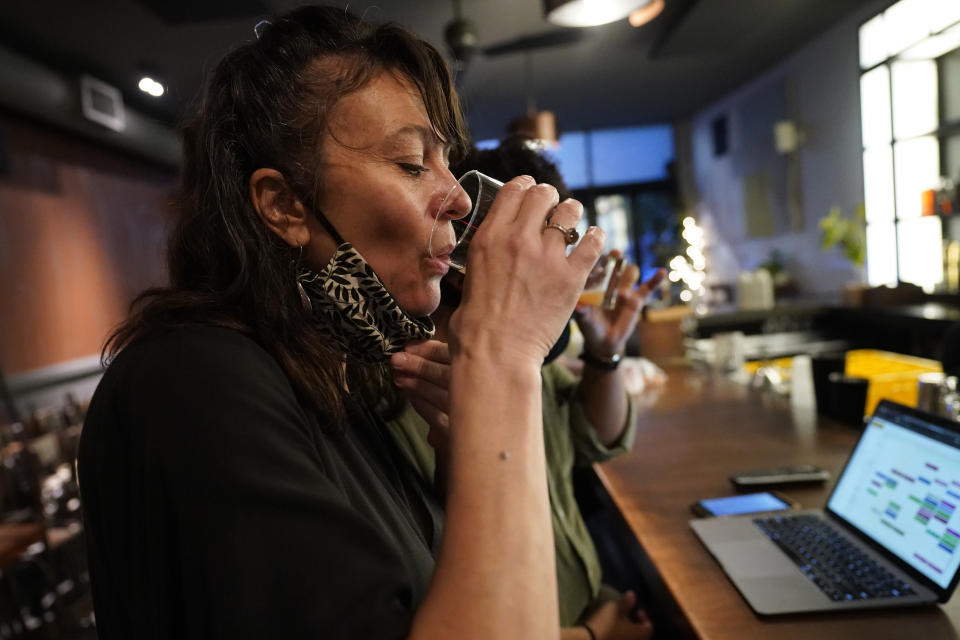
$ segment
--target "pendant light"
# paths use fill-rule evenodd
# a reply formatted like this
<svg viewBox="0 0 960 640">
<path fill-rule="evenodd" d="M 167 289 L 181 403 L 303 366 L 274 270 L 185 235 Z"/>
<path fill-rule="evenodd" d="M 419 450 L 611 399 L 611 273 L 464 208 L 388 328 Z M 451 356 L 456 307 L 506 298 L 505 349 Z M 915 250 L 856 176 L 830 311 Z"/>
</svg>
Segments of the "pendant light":
<svg viewBox="0 0 960 640">
<path fill-rule="evenodd" d="M 533 69 L 532 52 L 526 51 L 524 62 L 524 77 L 526 88 L 526 113 L 513 119 L 508 126 L 508 133 L 522 137 L 535 142 L 541 146 L 554 147 L 558 141 L 558 135 L 555 117 L 551 111 L 538 111 L 535 103 L 533 85 Z"/>
<path fill-rule="evenodd" d="M 652 0 L 544 0 L 544 11 L 547 21 L 560 26 L 571 27 L 587 27 L 605 24 L 626 18 L 630 13 L 649 4 Z"/>
<path fill-rule="evenodd" d="M 460 80 L 460 73 L 466 70 L 467 65 L 477 52 L 479 38 L 477 28 L 472 21 L 464 18 L 462 14 L 460 0 L 452 0 L 454 19 L 445 26 L 444 39 L 452 59 L 452 67 L 456 79 Z"/>
</svg>

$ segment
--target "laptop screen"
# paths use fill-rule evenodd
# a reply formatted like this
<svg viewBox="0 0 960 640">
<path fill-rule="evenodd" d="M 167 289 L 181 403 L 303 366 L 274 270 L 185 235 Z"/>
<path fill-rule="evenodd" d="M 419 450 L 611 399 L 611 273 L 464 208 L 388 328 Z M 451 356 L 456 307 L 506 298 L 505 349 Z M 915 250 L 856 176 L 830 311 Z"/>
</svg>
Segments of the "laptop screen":
<svg viewBox="0 0 960 640">
<path fill-rule="evenodd" d="M 883 402 L 869 421 L 828 502 L 829 509 L 943 588 L 948 587 L 960 564 L 960 456 L 960 434 L 922 418 L 920 414 L 905 411 L 896 405 Z"/>
</svg>

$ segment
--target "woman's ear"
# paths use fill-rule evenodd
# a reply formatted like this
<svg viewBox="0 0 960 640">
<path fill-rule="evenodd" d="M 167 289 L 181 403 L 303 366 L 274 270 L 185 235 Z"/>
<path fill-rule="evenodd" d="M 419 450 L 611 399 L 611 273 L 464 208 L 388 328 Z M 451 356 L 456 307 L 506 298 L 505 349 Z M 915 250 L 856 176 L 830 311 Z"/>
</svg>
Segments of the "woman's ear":
<svg viewBox="0 0 960 640">
<path fill-rule="evenodd" d="M 309 243 L 311 236 L 308 221 L 308 212 L 300 200 L 295 196 L 281 173 L 275 169 L 261 168 L 253 172 L 249 181 L 249 197 L 256 212 L 267 227 L 292 247 L 302 247 Z"/>
</svg>

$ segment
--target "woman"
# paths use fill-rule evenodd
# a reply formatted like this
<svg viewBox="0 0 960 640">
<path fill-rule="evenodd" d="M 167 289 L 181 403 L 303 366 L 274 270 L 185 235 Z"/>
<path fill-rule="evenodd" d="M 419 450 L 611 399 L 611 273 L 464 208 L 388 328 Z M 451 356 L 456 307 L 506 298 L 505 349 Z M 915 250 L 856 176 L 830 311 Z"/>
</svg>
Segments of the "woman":
<svg viewBox="0 0 960 640">
<path fill-rule="evenodd" d="M 583 637 L 584 626 L 598 639 L 615 638 L 646 640 L 653 635 L 652 625 L 643 610 L 635 612 L 636 595 L 631 591 L 623 594 L 601 583 L 601 563 L 574 495 L 573 466 L 604 462 L 631 449 L 635 432 L 635 421 L 618 358 L 609 359 L 611 355 L 621 353 L 635 328 L 645 300 L 665 274 L 660 270 L 648 281 L 636 287 L 639 269 L 629 264 L 620 282 L 616 304 L 610 311 L 593 306 L 579 310 L 574 317 L 583 335 L 584 370 L 578 379 L 556 360 L 568 343 L 562 336 L 542 366 L 543 430 L 557 574 L 559 613 L 563 639 Z M 458 176 L 473 168 L 501 181 L 523 173 L 557 188 L 562 198 L 568 190 L 556 166 L 522 138 L 509 137 L 492 150 L 473 149 L 451 169 Z M 431 432 L 425 418 L 444 410 L 444 406 L 418 405 L 419 414 L 410 407 L 389 423 L 393 434 L 421 476 L 432 485 L 437 477 L 438 458 L 443 479 L 445 443 L 449 430 L 435 429 Z M 410 345 L 405 353 L 392 356 L 395 382 L 402 389 L 421 389 L 425 383 L 416 371 L 431 364 L 427 357 L 437 350 L 429 343 Z M 442 301 L 433 316 L 438 341 L 445 338 L 450 315 L 457 308 L 460 296 L 459 273 L 449 273 L 442 282 Z M 425 399 L 444 397 L 435 392 L 418 394 Z M 434 424 L 444 422 L 433 416 Z"/>
<path fill-rule="evenodd" d="M 430 256 L 427 239 L 442 198 L 454 181 L 446 165 L 464 138 L 457 100 L 441 57 L 432 47 L 396 26 L 371 26 L 339 8 L 304 8 L 259 26 L 259 39 L 227 55 L 212 74 L 195 114 L 185 127 L 183 197 L 169 249 L 170 287 L 145 292 L 107 344 L 112 361 L 90 406 L 78 461 L 100 638 L 555 638 L 557 609 L 542 441 L 539 366 L 569 314 L 604 241 L 602 231 L 590 230 L 567 258 L 564 235 L 544 223 L 574 226 L 583 208 L 525 177 L 506 184 L 472 247 L 463 305 L 451 321 L 450 420 L 457 427 L 450 441 L 450 483 L 440 547 L 440 511 L 393 448 L 373 407 L 382 397 L 382 362 L 411 339 L 429 337 L 433 325 L 423 318 L 435 309 L 447 262 Z M 449 215 L 465 213 L 462 202 Z"/>
</svg>

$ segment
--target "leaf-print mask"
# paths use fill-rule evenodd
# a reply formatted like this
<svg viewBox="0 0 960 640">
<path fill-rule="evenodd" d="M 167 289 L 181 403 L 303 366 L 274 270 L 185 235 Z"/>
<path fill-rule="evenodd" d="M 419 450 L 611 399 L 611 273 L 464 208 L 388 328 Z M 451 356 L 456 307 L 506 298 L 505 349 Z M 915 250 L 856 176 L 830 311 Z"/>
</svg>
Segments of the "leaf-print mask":
<svg viewBox="0 0 960 640">
<path fill-rule="evenodd" d="M 411 341 L 431 338 L 436 330 L 430 318 L 414 318 L 402 310 L 373 269 L 350 243 L 342 241 L 332 258 L 321 272 L 301 269 L 298 275 L 299 282 L 309 297 L 315 318 L 346 353 L 363 363 L 372 364 L 384 361 Z"/>
</svg>

